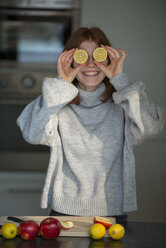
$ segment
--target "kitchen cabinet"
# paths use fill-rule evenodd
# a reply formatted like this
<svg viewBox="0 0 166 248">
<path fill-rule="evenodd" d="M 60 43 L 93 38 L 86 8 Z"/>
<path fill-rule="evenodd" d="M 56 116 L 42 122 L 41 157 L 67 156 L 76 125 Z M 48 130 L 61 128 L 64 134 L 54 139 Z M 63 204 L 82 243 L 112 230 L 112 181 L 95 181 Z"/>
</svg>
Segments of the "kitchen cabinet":
<svg viewBox="0 0 166 248">
<path fill-rule="evenodd" d="M 45 173 L 43 172 L 14 172 L 10 171 L 10 172 L 1 171 L 0 174 L 0 215 L 3 216 L 11 214 L 9 215 L 32 215 L 30 216 L 37 215 L 49 215 L 50 210 L 48 209 L 44 210 L 40 208 L 40 199 L 43 186 L 45 178 Z"/>
</svg>

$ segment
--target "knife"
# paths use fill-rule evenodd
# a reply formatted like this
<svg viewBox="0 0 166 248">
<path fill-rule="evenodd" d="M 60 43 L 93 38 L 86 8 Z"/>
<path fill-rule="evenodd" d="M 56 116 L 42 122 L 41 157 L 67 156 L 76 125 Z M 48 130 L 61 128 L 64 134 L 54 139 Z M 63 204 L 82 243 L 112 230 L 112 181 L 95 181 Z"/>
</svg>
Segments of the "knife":
<svg viewBox="0 0 166 248">
<path fill-rule="evenodd" d="M 20 223 L 24 222 L 24 221 L 16 217 L 10 216 L 8 216 L 7 219 L 12 221 Z"/>
<path fill-rule="evenodd" d="M 24 222 L 24 221 L 16 217 L 9 216 L 8 215 L 7 220 L 15 221 L 14 222 L 20 223 Z M 0 229 L 1 229 L 3 225 L 0 225 Z"/>
</svg>

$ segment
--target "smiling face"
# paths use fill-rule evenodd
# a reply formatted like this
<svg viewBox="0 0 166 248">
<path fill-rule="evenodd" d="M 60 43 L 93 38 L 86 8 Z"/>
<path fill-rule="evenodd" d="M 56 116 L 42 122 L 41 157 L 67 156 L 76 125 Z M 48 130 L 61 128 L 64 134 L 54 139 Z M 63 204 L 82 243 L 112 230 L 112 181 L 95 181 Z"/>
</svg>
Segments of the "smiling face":
<svg viewBox="0 0 166 248">
<path fill-rule="evenodd" d="M 105 76 L 104 72 L 100 70 L 94 62 L 93 55 L 94 50 L 99 46 L 92 40 L 88 40 L 83 42 L 82 42 L 79 47 L 79 49 L 84 49 L 88 54 L 88 60 L 85 66 L 80 70 L 76 76 L 76 78 L 81 89 L 85 90 L 86 91 L 93 91 L 98 87 L 105 77 Z M 77 64 L 74 60 L 73 65 L 73 67 L 76 67 L 80 64 Z M 107 60 L 103 61 L 105 62 L 101 62 L 105 65 L 107 65 Z"/>
</svg>

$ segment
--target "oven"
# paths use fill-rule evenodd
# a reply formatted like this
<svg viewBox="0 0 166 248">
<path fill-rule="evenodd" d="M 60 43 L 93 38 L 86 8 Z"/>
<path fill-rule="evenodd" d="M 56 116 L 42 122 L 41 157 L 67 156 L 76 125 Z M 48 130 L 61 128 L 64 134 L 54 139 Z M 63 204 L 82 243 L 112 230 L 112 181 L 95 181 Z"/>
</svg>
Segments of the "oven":
<svg viewBox="0 0 166 248">
<path fill-rule="evenodd" d="M 80 0 L 17 0 L 13 1 L 7 0 L 1 0 L 0 3 L 0 104 L 25 104 L 33 99 L 40 94 L 42 78 L 46 76 L 52 76 L 56 74 L 57 59 L 64 47 L 66 41 L 74 30 L 79 27 L 80 21 Z"/>
<path fill-rule="evenodd" d="M 41 83 L 43 78 L 56 76 L 57 61 L 59 54 L 63 51 L 65 43 L 73 31 L 79 27 L 80 23 L 80 0 L 1 0 L 0 3 L 0 119 L 0 171 L 45 171 L 47 167 L 49 158 L 49 152 L 48 148 L 40 145 L 34 146 L 25 142 L 19 129 L 16 124 L 16 120 L 26 105 L 41 93 Z"/>
</svg>

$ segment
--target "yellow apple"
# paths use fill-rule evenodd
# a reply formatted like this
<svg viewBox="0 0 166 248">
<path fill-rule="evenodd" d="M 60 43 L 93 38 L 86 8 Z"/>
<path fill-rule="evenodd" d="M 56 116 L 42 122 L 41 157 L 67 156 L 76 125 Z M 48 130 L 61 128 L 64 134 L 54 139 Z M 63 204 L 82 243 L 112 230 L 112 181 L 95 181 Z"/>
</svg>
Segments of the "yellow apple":
<svg viewBox="0 0 166 248">
<path fill-rule="evenodd" d="M 3 225 L 1 229 L 1 233 L 2 237 L 4 237 L 6 239 L 11 239 L 15 238 L 15 237 L 17 234 L 17 226 L 15 224 L 11 223 L 7 223 Z"/>
</svg>

